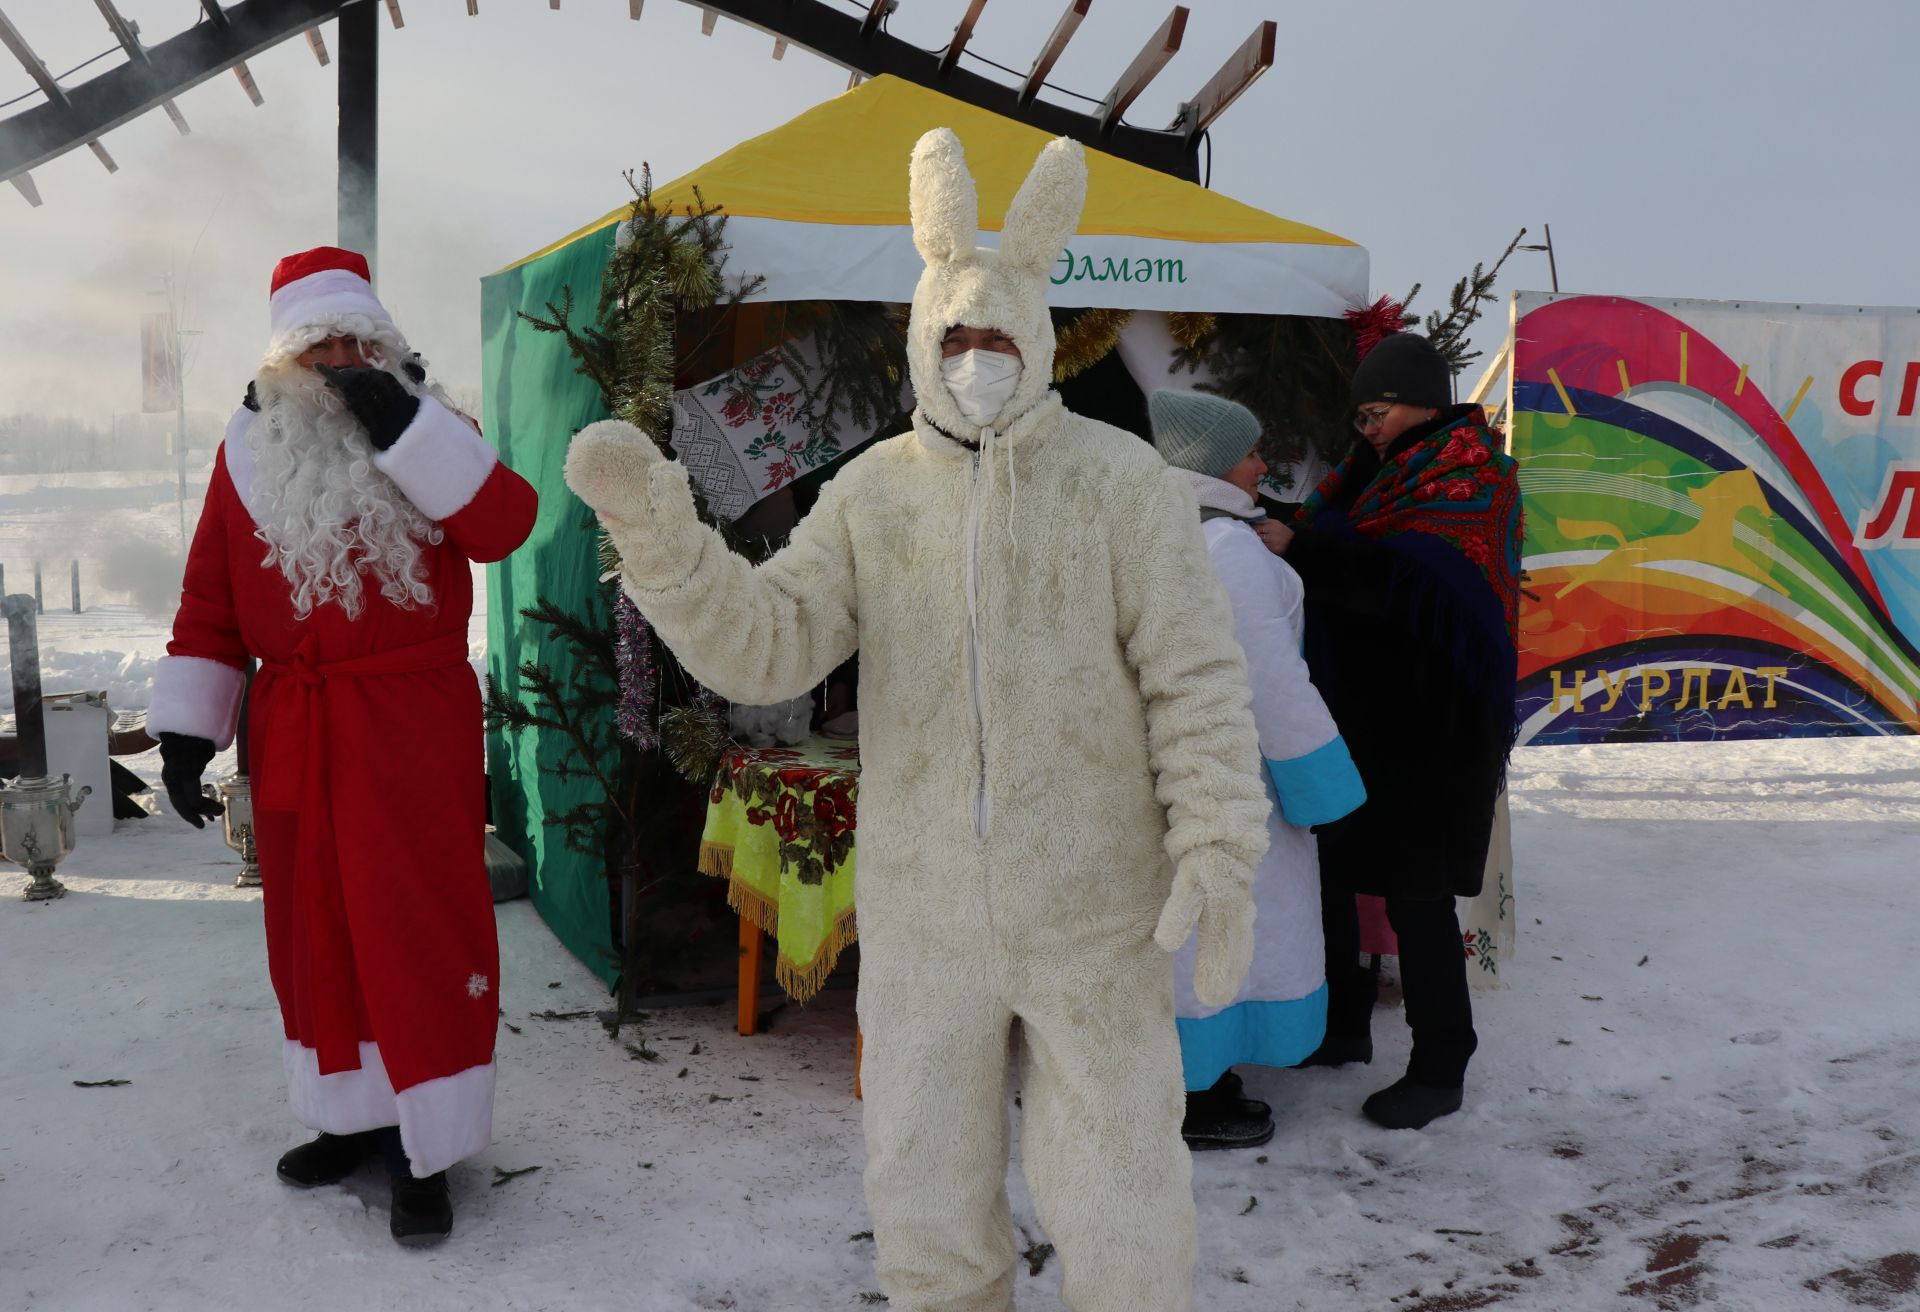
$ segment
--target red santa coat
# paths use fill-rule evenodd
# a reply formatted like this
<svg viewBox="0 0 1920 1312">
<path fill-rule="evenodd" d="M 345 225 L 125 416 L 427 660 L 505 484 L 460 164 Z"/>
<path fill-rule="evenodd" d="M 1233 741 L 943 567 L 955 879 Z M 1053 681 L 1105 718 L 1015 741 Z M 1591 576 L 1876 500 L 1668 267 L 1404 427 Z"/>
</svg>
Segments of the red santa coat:
<svg viewBox="0 0 1920 1312">
<path fill-rule="evenodd" d="M 237 412 L 221 448 L 191 551 L 169 654 L 158 663 L 148 729 L 193 734 L 223 747 L 233 740 L 247 656 L 262 661 L 251 693 L 250 766 L 271 978 L 285 1021 L 284 1055 L 293 1110 L 312 1128 L 342 1134 L 397 1124 L 415 1174 L 431 1175 L 490 1142 L 499 977 L 492 903 L 484 866 L 484 771 L 479 688 L 466 659 L 472 562 L 499 560 L 525 541 L 537 511 L 537 495 L 460 416 L 425 398 L 412 425 L 374 462 L 445 535 L 422 553 L 434 605 L 403 611 L 369 586 L 357 619 L 330 601 L 298 620 L 285 576 L 269 566 L 248 505 L 252 482 L 251 411 Z"/>
</svg>

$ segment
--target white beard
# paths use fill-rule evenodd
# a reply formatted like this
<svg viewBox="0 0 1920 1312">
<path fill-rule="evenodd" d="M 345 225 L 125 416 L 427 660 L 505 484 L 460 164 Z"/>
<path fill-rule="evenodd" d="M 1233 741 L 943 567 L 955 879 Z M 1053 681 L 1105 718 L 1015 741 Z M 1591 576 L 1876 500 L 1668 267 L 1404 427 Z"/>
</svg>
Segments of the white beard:
<svg viewBox="0 0 1920 1312">
<path fill-rule="evenodd" d="M 440 543 L 444 536 L 373 463 L 374 450 L 362 427 L 333 390 L 311 371 L 290 364 L 263 369 L 255 383 L 261 409 L 246 434 L 255 459 L 251 501 L 257 523 L 255 535 L 268 546 L 262 565 L 279 568 L 290 586 L 296 618 L 305 619 L 318 607 L 332 601 L 355 619 L 365 605 L 362 575 L 369 575 L 387 600 L 404 611 L 433 604 L 434 596 L 426 576 L 422 545 Z M 402 378 L 412 392 L 422 391 Z"/>
</svg>

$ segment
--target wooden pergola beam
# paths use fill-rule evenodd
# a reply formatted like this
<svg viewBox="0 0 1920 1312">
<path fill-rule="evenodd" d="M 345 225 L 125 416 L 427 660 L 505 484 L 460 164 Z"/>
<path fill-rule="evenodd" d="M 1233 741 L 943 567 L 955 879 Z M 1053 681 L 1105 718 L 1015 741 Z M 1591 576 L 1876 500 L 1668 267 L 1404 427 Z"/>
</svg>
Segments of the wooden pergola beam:
<svg viewBox="0 0 1920 1312">
<path fill-rule="evenodd" d="M 151 63 L 148 54 L 123 16 L 119 14 L 113 0 L 95 0 L 96 5 L 116 39 L 128 55 L 129 61 L 150 69 Z M 160 100 L 161 106 L 182 135 L 190 134 L 191 128 L 171 97 Z"/>
<path fill-rule="evenodd" d="M 1052 70 L 1079 26 L 1089 12 L 1092 0 L 1070 0 L 1068 6 L 1036 58 L 1020 90 L 1018 104 L 1024 107 L 1035 100 Z"/>
<path fill-rule="evenodd" d="M 228 22 L 202 21 L 118 66 L 49 97 L 46 103 L 21 110 L 5 120 L 5 130 L 0 132 L 0 179 L 12 179 L 70 151 L 98 140 L 107 133 L 209 79 L 222 75 L 238 64 L 337 15 L 346 7 L 344 0 L 229 0 L 221 6 Z"/>
<path fill-rule="evenodd" d="M 868 37 L 878 30 L 883 19 L 890 15 L 897 7 L 898 0 L 870 0 L 867 12 L 861 22 L 860 34 L 863 38 Z"/>
<path fill-rule="evenodd" d="M 1095 113 L 1103 134 L 1111 132 L 1119 123 L 1124 113 L 1180 49 L 1190 11 L 1185 5 L 1176 5 L 1168 17 L 1123 73 Z"/>
<path fill-rule="evenodd" d="M 9 180 L 15 188 L 28 202 L 33 207 L 40 207 L 43 201 L 29 173 L 22 172 L 14 175 Z"/>
<path fill-rule="evenodd" d="M 236 78 L 252 104 L 256 107 L 263 105 L 263 96 L 248 66 L 245 61 L 238 61 L 233 67 Z"/>
<path fill-rule="evenodd" d="M 966 10 L 956 27 L 949 43 L 939 62 L 939 72 L 943 76 L 951 71 L 958 62 L 971 38 L 978 20 L 988 0 L 970 0 Z"/>
<path fill-rule="evenodd" d="M 1234 101 L 1274 64 L 1277 44 L 1277 22 L 1270 20 L 1261 23 L 1251 35 L 1228 59 L 1192 100 L 1182 105 L 1172 128 L 1192 140 L 1208 129 Z"/>
<path fill-rule="evenodd" d="M 65 106 L 69 103 L 65 90 L 61 88 L 47 67 L 4 13 L 0 13 L 0 44 L 4 44 L 53 104 Z"/>
<path fill-rule="evenodd" d="M 400 7 L 400 0 L 386 0 L 386 6 L 392 28 L 397 29 L 403 28 L 405 24 Z"/>
<path fill-rule="evenodd" d="M 264 103 L 262 94 L 246 62 L 242 59 L 234 64 L 233 69 L 237 80 L 253 106 L 260 107 Z M 223 31 L 230 30 L 231 22 L 219 0 L 200 0 L 201 7 L 210 22 Z"/>
<path fill-rule="evenodd" d="M 682 0 L 696 7 L 711 10 L 850 70 L 849 86 L 869 76 L 892 75 L 1055 135 L 1068 136 L 1115 156 L 1190 181 L 1199 181 L 1200 172 L 1196 144 L 1175 133 L 1136 127 L 1115 121 L 1104 128 L 1095 115 L 1038 97 L 1022 103 L 1021 89 L 978 73 L 961 64 L 941 74 L 940 55 L 878 29 L 863 35 L 863 13 L 826 0 Z M 1076 19 L 1086 12 L 1086 0 L 1071 6 Z M 1187 11 L 1183 5 L 1176 12 L 1182 25 Z"/>
<path fill-rule="evenodd" d="M 324 34 L 316 27 L 306 30 L 305 37 L 310 50 L 321 67 L 327 67 L 331 61 L 325 41 Z"/>
</svg>

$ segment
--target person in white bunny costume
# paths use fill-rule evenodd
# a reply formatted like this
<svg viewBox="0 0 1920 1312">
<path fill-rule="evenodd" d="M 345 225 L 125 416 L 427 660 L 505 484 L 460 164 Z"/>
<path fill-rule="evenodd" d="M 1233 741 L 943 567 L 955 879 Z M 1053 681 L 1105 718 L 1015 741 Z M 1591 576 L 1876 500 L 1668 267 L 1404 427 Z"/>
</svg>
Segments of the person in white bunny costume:
<svg viewBox="0 0 1920 1312">
<path fill-rule="evenodd" d="M 1046 303 L 1047 272 L 1076 227 L 1087 189 L 1083 149 L 1065 138 L 1047 144 L 1007 213 L 998 251 L 977 248 L 978 199 L 957 137 L 939 128 L 919 140 L 910 165 L 914 239 L 927 265 L 912 302 L 908 350 L 917 403 L 911 432 L 880 442 L 841 469 L 780 553 L 755 568 L 697 520 L 685 471 L 636 428 L 606 420 L 574 437 L 565 474 L 620 549 L 624 587 L 690 672 L 727 698 L 759 704 L 794 696 L 859 649 L 862 777 L 857 886 L 867 1188 L 880 1282 L 896 1312 L 1012 1312 L 1016 1248 L 1005 1186 L 1009 1133 L 1007 1035 L 1021 1021 L 1022 1154 L 1039 1218 L 1064 1261 L 1063 1299 L 1076 1312 L 1173 1312 L 1188 1308 L 1196 1239 L 1170 955 L 1199 927 L 1198 996 L 1224 1005 L 1235 995 L 1252 957 L 1252 875 L 1267 846 L 1267 808 L 1245 662 L 1203 541 L 1190 482 L 1135 436 L 1069 413 L 1051 390 L 1054 337 Z"/>
</svg>

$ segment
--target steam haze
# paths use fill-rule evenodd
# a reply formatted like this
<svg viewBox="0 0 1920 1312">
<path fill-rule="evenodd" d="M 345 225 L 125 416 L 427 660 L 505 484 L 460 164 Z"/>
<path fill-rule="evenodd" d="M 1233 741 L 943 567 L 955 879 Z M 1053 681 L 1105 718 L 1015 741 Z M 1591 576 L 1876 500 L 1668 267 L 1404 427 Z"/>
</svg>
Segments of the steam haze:
<svg viewBox="0 0 1920 1312">
<path fill-rule="evenodd" d="M 1920 303 L 1909 228 L 1920 185 L 1893 149 L 1911 116 L 1909 53 L 1920 46 L 1920 6 L 1889 0 L 1828 8 L 1776 0 L 1622 4 L 1520 3 L 1282 5 L 1275 0 L 1210 0 L 1194 5 L 1185 48 L 1128 114 L 1136 124 L 1163 125 L 1264 17 L 1280 20 L 1279 64 L 1231 109 L 1212 136 L 1214 189 L 1357 240 L 1371 250 L 1376 294 L 1427 284 L 1416 309 L 1433 310 L 1476 260 L 1492 261 L 1519 226 L 1551 222 L 1567 290 L 1856 303 Z M 845 89 L 845 73 L 798 50 L 773 63 L 769 39 L 722 18 L 715 37 L 701 37 L 697 7 L 656 0 L 637 24 L 615 0 L 576 0 L 556 12 L 535 0 L 486 0 L 474 19 L 454 0 L 404 0 L 404 30 L 381 18 L 380 295 L 456 397 L 479 396 L 479 279 L 620 204 L 623 170 L 648 162 L 669 178 Z M 189 406 L 223 416 L 238 399 L 265 342 L 267 276 L 280 255 L 335 240 L 334 79 L 296 38 L 250 61 L 267 103 L 255 110 L 226 73 L 180 98 L 194 133 L 181 138 L 158 110 L 105 137 L 122 170 L 112 177 L 82 148 L 34 172 L 44 208 L 0 188 L 0 414 L 63 414 L 98 422 L 139 408 L 139 316 L 164 307 L 159 281 L 173 259 L 187 297 Z M 1098 98 L 1166 14 L 1165 0 L 1102 0 L 1082 26 L 1052 80 Z M 78 0 L 8 0 L 6 11 L 57 73 L 112 44 L 96 10 Z M 988 5 L 971 49 L 1024 70 L 1065 0 Z M 906 0 L 890 22 L 893 34 L 935 48 L 950 34 L 962 0 Z M 195 21 L 194 0 L 121 0 L 155 43 Z M 1501 291 L 1548 285 L 1544 257 L 1519 254 L 1501 280 Z M 2 60 L 0 100 L 31 88 L 25 72 Z M 1490 346 L 1506 327 L 1498 320 L 1479 335 Z"/>
</svg>

